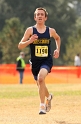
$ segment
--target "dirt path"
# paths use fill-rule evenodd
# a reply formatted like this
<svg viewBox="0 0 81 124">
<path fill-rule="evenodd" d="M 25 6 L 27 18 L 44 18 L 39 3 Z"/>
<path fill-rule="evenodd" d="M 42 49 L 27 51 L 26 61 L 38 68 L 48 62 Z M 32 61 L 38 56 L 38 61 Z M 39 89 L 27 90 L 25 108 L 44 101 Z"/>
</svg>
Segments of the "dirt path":
<svg viewBox="0 0 81 124">
<path fill-rule="evenodd" d="M 48 113 L 44 115 L 40 115 L 38 114 L 39 108 L 39 97 L 35 97 L 27 99 L 26 98 L 18 99 L 0 99 L 0 124 L 81 124 L 81 97 L 79 96 L 55 96 L 52 101 L 52 109 Z"/>
</svg>

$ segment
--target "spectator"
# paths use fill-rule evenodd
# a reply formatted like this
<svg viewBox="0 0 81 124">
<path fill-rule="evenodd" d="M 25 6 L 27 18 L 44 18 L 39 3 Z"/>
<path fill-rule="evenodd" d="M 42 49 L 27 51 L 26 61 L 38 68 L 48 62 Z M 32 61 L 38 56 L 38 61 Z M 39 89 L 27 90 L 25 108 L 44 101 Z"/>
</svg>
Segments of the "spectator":
<svg viewBox="0 0 81 124">
<path fill-rule="evenodd" d="M 19 73 L 20 79 L 20 84 L 24 83 L 23 82 L 23 76 L 25 68 L 25 60 L 24 62 L 25 53 L 24 52 L 20 52 L 20 54 L 18 58 L 17 59 L 17 65 L 16 69 Z"/>
<path fill-rule="evenodd" d="M 79 53 L 75 56 L 74 61 L 74 65 L 77 66 L 77 77 L 80 78 L 80 68 L 81 64 L 80 55 Z"/>
<path fill-rule="evenodd" d="M 74 65 L 76 66 L 80 66 L 81 65 L 80 54 L 79 53 L 75 56 L 74 61 Z"/>
</svg>

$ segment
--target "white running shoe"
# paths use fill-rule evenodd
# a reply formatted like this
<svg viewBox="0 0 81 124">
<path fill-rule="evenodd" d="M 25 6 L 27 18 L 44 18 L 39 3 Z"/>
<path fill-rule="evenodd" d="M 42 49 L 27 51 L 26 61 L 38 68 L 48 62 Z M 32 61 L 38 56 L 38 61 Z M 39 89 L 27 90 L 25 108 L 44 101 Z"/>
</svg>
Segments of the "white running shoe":
<svg viewBox="0 0 81 124">
<path fill-rule="evenodd" d="M 50 93 L 50 100 L 47 99 L 46 102 L 46 112 L 49 112 L 51 108 L 51 101 L 53 97 L 52 93 L 51 95 Z"/>
<path fill-rule="evenodd" d="M 42 106 L 40 108 L 39 114 L 46 114 L 46 107 Z"/>
</svg>

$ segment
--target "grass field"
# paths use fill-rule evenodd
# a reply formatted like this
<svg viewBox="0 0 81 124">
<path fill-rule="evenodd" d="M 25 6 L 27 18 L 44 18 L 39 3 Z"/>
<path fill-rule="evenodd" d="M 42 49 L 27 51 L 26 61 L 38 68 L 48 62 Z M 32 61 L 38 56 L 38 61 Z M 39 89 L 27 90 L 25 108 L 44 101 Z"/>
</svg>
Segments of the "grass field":
<svg viewBox="0 0 81 124">
<path fill-rule="evenodd" d="M 39 110 L 39 106 L 40 102 L 39 98 L 38 91 L 36 84 L 21 84 L 23 85 L 17 84 L 1 84 L 0 87 L 0 124 L 81 124 L 81 83 L 75 84 L 77 83 L 68 83 L 64 84 L 60 83 L 62 84 L 47 84 L 47 86 L 49 90 L 53 95 L 54 96 L 52 102 L 52 109 L 48 113 L 44 115 L 40 115 L 38 114 Z"/>
</svg>

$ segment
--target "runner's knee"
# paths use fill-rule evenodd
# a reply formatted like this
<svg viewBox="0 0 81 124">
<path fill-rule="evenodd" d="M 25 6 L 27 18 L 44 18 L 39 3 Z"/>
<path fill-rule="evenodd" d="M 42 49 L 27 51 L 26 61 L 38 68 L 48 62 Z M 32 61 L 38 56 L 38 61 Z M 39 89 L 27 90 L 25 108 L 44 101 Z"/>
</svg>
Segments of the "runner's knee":
<svg viewBox="0 0 81 124">
<path fill-rule="evenodd" d="M 38 76 L 38 82 L 40 83 L 44 82 L 44 77 L 42 76 Z"/>
</svg>

